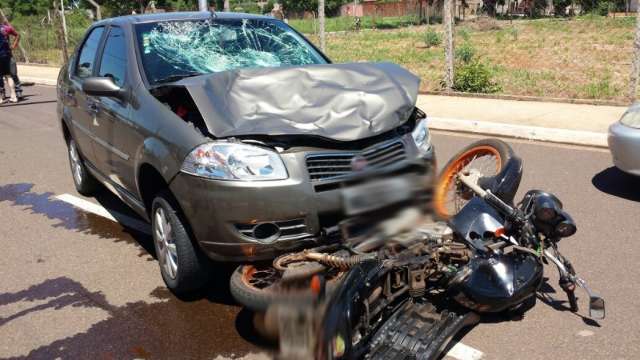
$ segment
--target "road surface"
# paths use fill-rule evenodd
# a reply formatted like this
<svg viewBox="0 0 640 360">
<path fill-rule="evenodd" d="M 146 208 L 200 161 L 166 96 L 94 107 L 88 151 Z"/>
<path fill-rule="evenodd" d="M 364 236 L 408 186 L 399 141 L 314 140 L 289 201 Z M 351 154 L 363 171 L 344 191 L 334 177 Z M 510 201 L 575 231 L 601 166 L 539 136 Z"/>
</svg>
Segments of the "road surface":
<svg viewBox="0 0 640 360">
<path fill-rule="evenodd" d="M 251 315 L 236 305 L 230 296 L 227 285 L 230 266 L 220 266 L 208 291 L 183 299 L 176 298 L 164 288 L 146 228 L 115 196 L 103 194 L 96 198 L 83 198 L 74 191 L 64 145 L 55 114 L 55 89 L 51 87 L 26 88 L 29 99 L 17 105 L 0 105 L 0 337 L 0 358 L 180 358 L 209 359 L 219 357 L 265 358 L 270 345 L 260 341 L 251 330 Z M 541 301 L 522 318 L 488 317 L 457 340 L 478 351 L 454 356 L 460 358 L 510 359 L 640 359 L 640 265 L 640 180 L 628 177 L 613 169 L 608 151 L 517 141 L 509 141 L 524 161 L 525 169 L 520 195 L 528 188 L 543 189 L 557 194 L 578 224 L 578 234 L 562 241 L 561 246 L 578 271 L 607 300 L 607 320 L 596 322 L 568 312 L 553 269 L 547 286 L 543 288 L 550 300 Z M 478 137 L 435 132 L 433 139 L 441 166 L 454 153 Z M 586 313 L 585 295 L 580 293 L 581 314 Z M 123 226 L 109 217 L 128 224 Z"/>
</svg>

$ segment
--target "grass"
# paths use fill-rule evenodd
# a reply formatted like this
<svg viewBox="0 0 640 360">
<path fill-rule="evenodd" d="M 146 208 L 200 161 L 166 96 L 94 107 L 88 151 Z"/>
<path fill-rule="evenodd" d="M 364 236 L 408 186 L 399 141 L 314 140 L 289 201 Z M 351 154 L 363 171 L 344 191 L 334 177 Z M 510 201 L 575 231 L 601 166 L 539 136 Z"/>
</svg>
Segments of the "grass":
<svg viewBox="0 0 640 360">
<path fill-rule="evenodd" d="M 368 16 L 361 18 L 360 29 L 396 29 L 418 24 L 418 19 L 414 16 L 375 18 Z M 354 17 L 344 17 L 326 18 L 325 23 L 326 32 L 350 31 L 354 29 Z M 317 20 L 315 23 L 313 19 L 294 19 L 289 20 L 289 24 L 301 32 L 307 34 L 312 34 L 317 33 Z"/>
<path fill-rule="evenodd" d="M 623 100 L 626 94 L 631 61 L 635 18 L 611 18 L 595 16 L 585 16 L 569 20 L 563 19 L 551 19 L 500 21 L 500 30 L 480 31 L 461 23 L 456 26 L 458 47 L 467 42 L 476 49 L 476 55 L 491 67 L 494 78 L 500 86 L 502 94 L 565 98 L 581 98 L 611 100 Z M 421 90 L 439 91 L 444 69 L 444 55 L 442 45 L 427 47 L 425 43 L 426 25 L 385 31 L 363 31 L 356 33 L 335 34 L 327 38 L 327 54 L 336 62 L 387 61 L 401 64 L 422 78 Z M 434 30 L 442 34 L 442 26 L 430 25 Z M 317 40 L 311 35 L 312 42 Z"/>
</svg>

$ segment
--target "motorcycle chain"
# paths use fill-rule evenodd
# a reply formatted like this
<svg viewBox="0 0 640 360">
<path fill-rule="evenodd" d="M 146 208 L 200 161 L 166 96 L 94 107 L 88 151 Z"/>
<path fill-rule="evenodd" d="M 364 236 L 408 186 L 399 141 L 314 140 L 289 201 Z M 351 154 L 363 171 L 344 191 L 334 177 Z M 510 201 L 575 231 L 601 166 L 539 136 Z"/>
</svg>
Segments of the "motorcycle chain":
<svg viewBox="0 0 640 360">
<path fill-rule="evenodd" d="M 380 328 L 373 338 L 369 352 L 364 358 L 369 359 L 396 360 L 430 360 L 439 358 L 452 338 L 465 327 L 477 323 L 479 317 L 474 313 L 464 313 L 460 314 L 447 310 L 439 310 L 430 303 L 416 303 L 408 301 Z"/>
</svg>

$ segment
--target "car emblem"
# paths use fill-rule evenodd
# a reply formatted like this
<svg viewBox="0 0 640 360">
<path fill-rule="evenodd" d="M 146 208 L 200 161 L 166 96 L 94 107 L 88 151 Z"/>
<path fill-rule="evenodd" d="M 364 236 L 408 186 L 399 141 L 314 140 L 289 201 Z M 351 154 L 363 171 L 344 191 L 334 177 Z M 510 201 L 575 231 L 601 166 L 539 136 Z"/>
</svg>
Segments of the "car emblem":
<svg viewBox="0 0 640 360">
<path fill-rule="evenodd" d="M 353 171 L 361 171 L 365 169 L 368 165 L 368 162 L 366 158 L 362 156 L 358 155 L 358 156 L 353 157 L 350 164 Z"/>
</svg>

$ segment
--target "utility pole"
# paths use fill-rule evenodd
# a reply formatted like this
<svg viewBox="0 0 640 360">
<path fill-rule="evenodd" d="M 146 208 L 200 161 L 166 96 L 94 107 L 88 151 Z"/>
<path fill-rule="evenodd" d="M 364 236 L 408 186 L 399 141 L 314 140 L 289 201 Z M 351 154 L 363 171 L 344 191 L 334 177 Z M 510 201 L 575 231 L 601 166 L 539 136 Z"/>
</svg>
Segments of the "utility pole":
<svg viewBox="0 0 640 360">
<path fill-rule="evenodd" d="M 445 71 L 444 82 L 446 87 L 446 91 L 448 92 L 452 91 L 454 78 L 454 52 L 453 29 L 453 13 L 452 2 L 455 0 L 444 0 L 443 18 L 445 35 L 445 42 L 444 46 L 445 50 Z"/>
<path fill-rule="evenodd" d="M 325 21 L 325 0 L 319 0 L 318 3 L 318 13 L 319 25 L 320 47 L 323 52 L 324 52 L 326 48 L 326 44 Z"/>
<path fill-rule="evenodd" d="M 198 0 L 198 7 L 199 11 L 208 11 L 208 1 L 206 0 Z"/>
<path fill-rule="evenodd" d="M 637 89 L 639 80 L 640 72 L 640 6 L 638 6 L 636 20 L 635 38 L 633 46 L 633 52 L 632 67 L 630 79 L 629 100 L 633 102 L 636 100 Z"/>
</svg>

